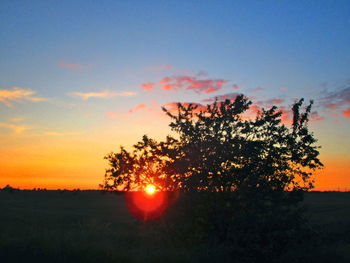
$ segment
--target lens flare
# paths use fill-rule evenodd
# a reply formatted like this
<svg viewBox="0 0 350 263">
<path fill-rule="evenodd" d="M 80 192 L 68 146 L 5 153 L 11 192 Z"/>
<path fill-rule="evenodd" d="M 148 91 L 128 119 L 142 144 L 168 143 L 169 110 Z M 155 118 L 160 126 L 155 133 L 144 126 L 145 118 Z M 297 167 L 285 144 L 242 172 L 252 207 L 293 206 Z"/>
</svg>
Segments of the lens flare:
<svg viewBox="0 0 350 263">
<path fill-rule="evenodd" d="M 160 217 L 168 207 L 168 197 L 167 192 L 161 191 L 156 191 L 156 187 L 153 185 L 147 185 L 143 191 L 134 191 L 126 192 L 125 195 L 126 202 L 128 209 L 132 215 L 136 217 L 141 220 L 146 221 L 155 219 Z"/>
</svg>

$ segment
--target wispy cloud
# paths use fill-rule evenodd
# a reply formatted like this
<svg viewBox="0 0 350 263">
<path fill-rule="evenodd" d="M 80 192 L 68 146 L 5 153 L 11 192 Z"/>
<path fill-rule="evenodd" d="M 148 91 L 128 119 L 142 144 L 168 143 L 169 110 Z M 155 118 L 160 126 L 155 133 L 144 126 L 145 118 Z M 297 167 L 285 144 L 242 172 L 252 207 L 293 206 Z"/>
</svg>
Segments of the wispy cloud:
<svg viewBox="0 0 350 263">
<path fill-rule="evenodd" d="M 266 101 L 266 104 L 272 105 L 279 104 L 277 105 L 282 104 L 286 101 L 284 99 L 274 98 L 276 99 L 271 99 Z"/>
<path fill-rule="evenodd" d="M 251 89 L 250 92 L 260 92 L 264 90 L 264 88 L 258 87 L 257 88 Z"/>
<path fill-rule="evenodd" d="M 110 118 L 120 118 L 120 119 L 124 118 L 128 118 L 132 115 L 137 115 L 136 113 L 148 112 L 146 113 L 154 116 L 161 117 L 165 115 L 163 114 L 162 113 L 161 109 L 159 106 L 158 102 L 153 100 L 154 101 L 151 101 L 147 104 L 138 104 L 128 110 L 124 112 L 119 113 L 117 112 L 106 112 L 106 116 Z"/>
<path fill-rule="evenodd" d="M 78 64 L 68 63 L 64 61 L 60 61 L 56 64 L 60 67 L 72 70 L 81 70 L 86 66 L 81 65 L 83 64 Z"/>
<path fill-rule="evenodd" d="M 14 118 L 10 118 L 9 121 L 12 122 L 16 122 L 14 123 L 20 122 L 24 120 L 22 117 L 12 117 Z"/>
<path fill-rule="evenodd" d="M 350 87 L 347 87 L 336 91 L 329 92 L 325 91 L 324 90 L 323 95 L 320 100 L 322 102 L 323 102 L 326 107 L 329 106 L 331 107 L 329 108 L 334 108 L 334 104 L 335 105 L 339 106 L 350 105 Z"/>
<path fill-rule="evenodd" d="M 339 89 L 335 91 L 330 92 L 326 91 L 323 91 L 323 93 L 319 101 L 324 108 L 329 112 L 334 115 L 341 115 L 345 117 L 350 117 L 350 87 L 344 87 L 346 88 Z"/>
<path fill-rule="evenodd" d="M 274 99 L 261 100 L 257 101 L 256 104 L 263 107 L 271 107 L 271 106 L 284 104 L 286 102 L 285 99 L 277 98 L 272 98 Z"/>
<path fill-rule="evenodd" d="M 175 67 L 169 64 L 163 64 L 159 65 L 156 65 L 147 67 L 146 70 L 152 71 L 153 72 L 157 72 L 167 70 L 174 70 L 175 68 Z"/>
<path fill-rule="evenodd" d="M 50 131 L 46 131 L 48 132 L 43 132 L 42 135 L 53 136 L 66 136 L 75 135 L 79 135 L 82 133 L 76 132 L 62 132 Z"/>
<path fill-rule="evenodd" d="M 135 106 L 128 111 L 130 113 L 132 113 L 136 111 L 143 110 L 141 109 L 146 109 L 147 107 L 147 105 L 145 104 L 139 104 Z"/>
<path fill-rule="evenodd" d="M 197 93 L 205 93 L 209 94 L 220 90 L 226 85 L 228 81 L 221 79 L 217 79 L 203 78 L 203 74 L 199 74 L 195 75 L 181 75 L 169 76 L 165 77 L 154 83 L 145 83 L 140 85 L 145 91 L 149 91 L 154 90 L 157 86 L 164 90 L 169 91 L 191 90 Z"/>
<path fill-rule="evenodd" d="M 0 122 L 0 127 L 3 128 L 10 130 L 15 134 L 17 135 L 22 134 L 26 131 L 32 129 L 33 129 L 33 127 L 22 124 L 6 123 L 2 122 L 1 124 Z"/>
<path fill-rule="evenodd" d="M 30 89 L 25 89 L 18 87 L 14 87 L 11 89 L 0 89 L 0 102 L 1 102 L 7 106 L 10 107 L 12 106 L 12 102 L 16 102 L 27 101 L 36 102 L 48 100 L 46 98 L 33 96 L 37 92 Z"/>
<path fill-rule="evenodd" d="M 346 109 L 343 111 L 343 116 L 350 118 L 350 107 Z"/>
<path fill-rule="evenodd" d="M 12 135 L 36 136 L 66 136 L 79 135 L 82 133 L 78 132 L 64 131 L 59 131 L 51 130 L 45 127 L 41 127 L 36 125 L 28 124 L 23 123 L 24 118 L 20 117 L 15 117 L 13 118 L 9 118 L 7 122 L 0 122 L 0 133 L 3 128 L 7 132 Z"/>
<path fill-rule="evenodd" d="M 69 95 L 79 97 L 84 100 L 88 100 L 90 98 L 105 98 L 103 99 L 114 97 L 124 97 L 133 96 L 137 94 L 136 92 L 125 91 L 119 92 L 104 90 L 106 91 L 96 92 L 71 92 L 67 94 Z"/>
<path fill-rule="evenodd" d="M 145 91 L 150 91 L 154 89 L 155 88 L 155 84 L 153 83 L 143 83 L 145 84 L 141 84 L 141 88 Z"/>
<path fill-rule="evenodd" d="M 311 112 L 310 117 L 310 121 L 316 122 L 314 121 L 321 121 L 325 119 L 325 117 L 320 115 L 317 111 L 313 111 L 315 112 Z"/>
</svg>

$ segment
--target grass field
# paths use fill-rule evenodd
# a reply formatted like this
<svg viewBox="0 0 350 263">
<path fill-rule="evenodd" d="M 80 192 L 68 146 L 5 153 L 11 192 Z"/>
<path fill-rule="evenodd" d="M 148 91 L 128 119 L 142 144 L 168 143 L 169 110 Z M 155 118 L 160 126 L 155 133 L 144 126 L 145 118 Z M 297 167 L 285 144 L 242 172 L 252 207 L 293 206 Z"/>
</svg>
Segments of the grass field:
<svg viewBox="0 0 350 263">
<path fill-rule="evenodd" d="M 191 246 L 187 243 L 175 242 L 176 237 L 167 238 L 167 233 L 159 232 L 158 226 L 162 223 L 162 219 L 151 222 L 141 222 L 132 217 L 127 210 L 123 196 L 119 194 L 103 194 L 95 191 L 75 192 L 43 191 L 16 191 L 11 193 L 7 192 L 0 192 L 0 262 L 195 262 L 199 261 L 199 254 L 203 252 L 203 248 Z M 337 261 L 350 262 L 350 193 L 326 192 L 313 192 L 307 194 L 304 203 L 311 221 L 319 235 L 325 242 L 320 251 L 327 252 L 328 257 L 333 256 Z"/>
</svg>

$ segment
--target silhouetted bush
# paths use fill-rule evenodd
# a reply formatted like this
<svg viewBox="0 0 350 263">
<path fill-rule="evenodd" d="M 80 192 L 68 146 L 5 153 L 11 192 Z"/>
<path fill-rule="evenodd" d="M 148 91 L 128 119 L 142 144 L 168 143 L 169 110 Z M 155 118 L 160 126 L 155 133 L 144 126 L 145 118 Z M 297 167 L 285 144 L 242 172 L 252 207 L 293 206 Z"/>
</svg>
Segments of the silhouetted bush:
<svg viewBox="0 0 350 263">
<path fill-rule="evenodd" d="M 158 142 L 144 135 L 141 141 L 134 145 L 134 150 L 130 152 L 122 148 L 116 153 L 111 153 L 105 157 L 111 166 L 106 171 L 103 187 L 107 189 L 122 189 L 126 190 L 141 189 L 150 182 L 160 190 L 186 192 L 182 204 L 173 206 L 173 217 L 168 218 L 168 227 L 172 229 L 175 237 L 179 235 L 182 243 L 188 241 L 194 244 L 205 244 L 211 248 L 206 250 L 208 259 L 211 253 L 217 255 L 222 254 L 222 260 L 235 260 L 239 262 L 278 262 L 290 253 L 291 249 L 299 246 L 305 239 L 311 241 L 303 246 L 306 250 L 315 234 L 298 206 L 303 197 L 303 192 L 313 188 L 312 172 L 323 166 L 318 157 L 317 141 L 308 129 L 308 118 L 311 111 L 312 102 L 301 112 L 303 98 L 292 105 L 293 119 L 289 128 L 282 121 L 282 113 L 274 106 L 267 110 L 263 109 L 252 119 L 245 115 L 252 102 L 241 94 L 233 101 L 216 102 L 205 107 L 192 104 L 179 104 L 176 112 L 162 108 L 171 119 L 170 127 L 178 134 L 177 138 L 168 136 L 164 142 Z"/>
</svg>

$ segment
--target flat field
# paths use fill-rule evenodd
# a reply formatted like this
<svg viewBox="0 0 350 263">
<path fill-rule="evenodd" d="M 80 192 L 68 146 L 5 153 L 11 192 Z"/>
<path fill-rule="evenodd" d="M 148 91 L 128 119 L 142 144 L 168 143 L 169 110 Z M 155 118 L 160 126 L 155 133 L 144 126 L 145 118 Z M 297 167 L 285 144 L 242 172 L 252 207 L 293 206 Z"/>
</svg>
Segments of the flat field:
<svg viewBox="0 0 350 263">
<path fill-rule="evenodd" d="M 179 242 L 175 236 L 164 238 L 175 233 L 160 232 L 158 226 L 162 224 L 162 218 L 152 222 L 142 222 L 134 218 L 128 211 L 122 194 L 103 193 L 94 191 L 71 192 L 47 191 L 20 191 L 8 192 L 0 191 L 0 262 L 135 262 L 197 262 L 198 254 L 204 249 Z M 311 223 L 315 226 L 315 230 L 325 241 L 323 247 L 317 248 L 343 262 L 350 262 L 350 193 L 330 192 L 312 192 L 305 195 L 304 205 Z"/>
</svg>

